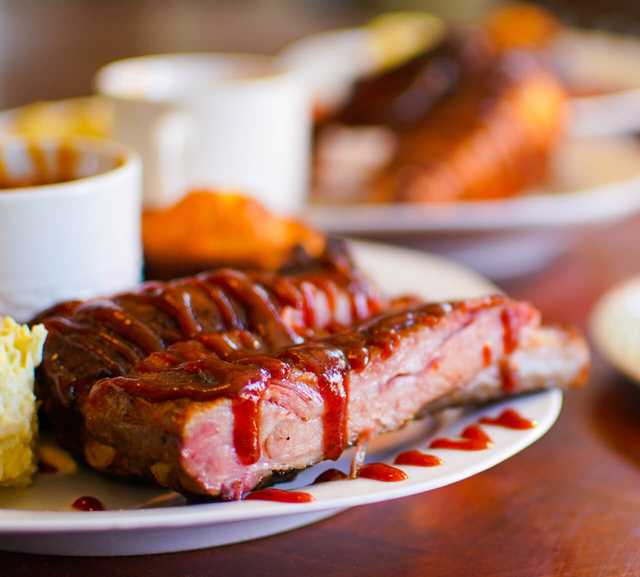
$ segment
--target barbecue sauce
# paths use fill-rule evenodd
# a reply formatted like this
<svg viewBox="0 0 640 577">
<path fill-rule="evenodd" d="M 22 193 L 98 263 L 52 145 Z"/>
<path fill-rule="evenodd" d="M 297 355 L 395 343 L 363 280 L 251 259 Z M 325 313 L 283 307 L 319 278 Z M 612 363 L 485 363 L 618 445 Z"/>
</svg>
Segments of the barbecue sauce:
<svg viewBox="0 0 640 577">
<path fill-rule="evenodd" d="M 347 445 L 347 414 L 350 373 L 364 370 L 368 365 L 375 349 L 382 358 L 393 353 L 399 345 L 400 334 L 415 327 L 432 326 L 457 307 L 459 311 L 471 317 L 481 310 L 500 302 L 500 297 L 490 297 L 471 308 L 466 304 L 427 304 L 412 310 L 399 312 L 353 331 L 340 333 L 318 341 L 292 346 L 273 356 L 251 356 L 227 362 L 214 355 L 206 355 L 200 359 L 178 365 L 175 379 L 160 379 L 144 374 L 131 378 L 121 377 L 110 380 L 113 384 L 136 396 L 140 396 L 152 402 L 159 402 L 184 398 L 196 401 L 210 401 L 223 397 L 232 398 L 234 418 L 234 445 L 239 461 L 245 465 L 253 464 L 260 459 L 260 406 L 270 382 L 286 380 L 293 371 L 301 371 L 315 375 L 317 388 L 324 401 L 323 431 L 324 453 L 326 458 L 337 459 Z"/>
<path fill-rule="evenodd" d="M 94 497 L 90 496 L 84 496 L 78 498 L 72 503 L 72 507 L 77 510 L 82 511 L 102 511 L 106 509 L 100 500 Z"/>
<path fill-rule="evenodd" d="M 483 364 L 485 368 L 489 367 L 492 363 L 493 357 L 493 355 L 491 347 L 488 343 L 484 343 L 482 351 L 483 357 Z"/>
<path fill-rule="evenodd" d="M 494 418 L 486 417 L 482 417 L 479 422 L 483 424 L 493 425 L 518 430 L 524 430 L 533 428 L 536 426 L 536 422 L 521 416 L 516 410 L 508 408 L 501 412 L 499 416 Z"/>
<path fill-rule="evenodd" d="M 319 484 L 329 482 L 342 480 L 346 480 L 349 478 L 347 474 L 335 468 L 331 468 L 326 470 L 317 477 L 313 483 L 314 484 Z"/>
<path fill-rule="evenodd" d="M 441 465 L 443 462 L 441 458 L 437 456 L 423 453 L 416 450 L 411 450 L 398 454 L 394 461 L 394 464 L 422 467 L 432 467 Z"/>
<path fill-rule="evenodd" d="M 479 425 L 475 424 L 469 426 L 462 431 L 460 439 L 440 438 L 436 438 L 430 443 L 429 447 L 433 449 L 447 449 L 471 451 L 483 450 L 492 446 L 492 440 Z"/>
<path fill-rule="evenodd" d="M 245 498 L 245 500 L 261 500 L 288 503 L 307 503 L 313 501 L 313 497 L 311 494 L 301 491 L 289 491 L 273 488 L 268 488 L 249 493 Z"/>
<path fill-rule="evenodd" d="M 204 283 L 211 287 L 211 294 L 222 295 L 234 305 L 217 315 L 231 323 L 239 323 L 257 332 L 263 340 L 252 339 L 252 347 L 263 345 L 267 349 L 288 344 L 287 348 L 273 356 L 258 356 L 254 347 L 250 353 L 240 341 L 238 330 L 223 344 L 223 355 L 231 358 L 233 362 L 224 361 L 214 350 L 222 341 L 207 337 L 194 313 L 191 293 L 187 289 L 194 279 L 167 284 L 148 283 L 135 295 L 136 299 L 161 309 L 174 318 L 183 335 L 197 340 L 176 343 L 167 350 L 154 353 L 140 365 L 135 377 L 114 377 L 110 382 L 131 394 L 155 402 L 183 399 L 206 402 L 222 398 L 231 398 L 234 417 L 234 444 L 238 460 L 246 466 L 260 460 L 260 408 L 270 382 L 287 381 L 293 371 L 314 374 L 317 389 L 324 401 L 323 428 L 324 453 L 326 458 L 336 459 L 348 445 L 347 427 L 350 375 L 366 368 L 375 355 L 385 359 L 397 350 L 403 333 L 419 328 L 435 326 L 443 317 L 455 311 L 471 319 L 482 310 L 503 303 L 502 297 L 491 297 L 475 303 L 429 304 L 392 314 L 354 330 L 339 333 L 319 341 L 296 344 L 299 338 L 284 325 L 272 296 L 259 282 L 252 282 L 246 274 L 228 269 L 197 276 L 196 285 L 201 288 Z M 87 330 L 90 334 L 83 346 L 101 360 L 116 375 L 126 373 L 128 366 L 123 361 L 124 351 L 113 356 L 113 349 L 96 344 L 91 321 L 104 317 L 122 340 L 143 350 L 161 346 L 145 330 L 130 323 L 117 307 L 86 304 L 78 307 L 73 320 L 58 316 L 49 321 L 47 327 L 65 327 L 84 336 Z M 354 315 L 365 315 L 361 303 L 354 306 Z M 286 292 L 280 277 L 278 293 Z M 376 304 L 363 299 L 369 310 Z M 156 366 L 161 367 L 157 373 L 151 370 Z M 236 313 L 239 308 L 244 311 L 242 315 Z"/>
<path fill-rule="evenodd" d="M 400 469 L 384 463 L 370 463 L 362 466 L 358 473 L 358 477 L 384 482 L 400 482 L 408 479 L 408 475 Z"/>
<path fill-rule="evenodd" d="M 505 358 L 500 360 L 498 367 L 502 390 L 506 393 L 511 393 L 515 391 L 517 387 L 517 383 L 514 371 L 511 365 L 509 358 Z"/>
<path fill-rule="evenodd" d="M 292 307 L 299 312 L 304 301 L 300 287 L 305 283 L 315 286 L 315 298 L 308 300 L 306 307 L 321 307 L 323 302 L 331 302 L 332 318 L 337 312 L 336 301 L 347 299 L 350 304 L 358 293 L 363 293 L 367 311 L 357 307 L 361 319 L 381 311 L 382 304 L 362 281 L 337 257 L 329 256 L 318 270 L 285 276 L 271 273 L 246 273 L 225 269 L 165 283 L 149 282 L 142 285 L 138 290 L 109 299 L 96 299 L 83 303 L 76 301 L 52 308 L 40 317 L 50 334 L 49 342 L 54 341 L 56 334 L 62 335 L 61 350 L 67 342 L 70 352 L 80 351 L 102 368 L 98 375 L 91 371 L 77 379 L 70 378 L 64 366 L 65 358 L 49 352 L 45 359 L 46 370 L 56 381 L 56 390 L 60 404 L 70 407 L 76 398 L 82 397 L 97 378 L 116 377 L 137 372 L 138 363 L 146 363 L 147 354 L 159 354 L 174 343 L 196 338 L 224 358 L 237 358 L 260 351 L 269 352 L 301 343 L 303 335 L 322 329 L 341 330 L 345 327 L 336 321 L 348 324 L 355 320 L 345 317 L 342 306 L 340 318 L 321 319 L 329 326 L 298 326 L 295 315 L 283 318 L 284 307 Z M 229 339 L 207 340 L 203 335 L 216 333 L 224 336 L 233 333 Z M 179 364 L 179 358 L 173 363 L 164 363 L 164 370 Z M 186 390 L 183 396 L 190 399 L 191 391 Z M 140 386 L 137 391 L 141 396 L 145 387 Z M 243 333 L 254 338 L 241 338 Z"/>
</svg>

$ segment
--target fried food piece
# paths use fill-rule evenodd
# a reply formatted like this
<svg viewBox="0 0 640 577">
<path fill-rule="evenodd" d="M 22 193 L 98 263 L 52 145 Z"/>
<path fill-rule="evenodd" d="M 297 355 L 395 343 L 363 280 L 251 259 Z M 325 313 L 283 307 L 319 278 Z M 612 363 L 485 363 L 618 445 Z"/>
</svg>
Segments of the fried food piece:
<svg viewBox="0 0 640 577">
<path fill-rule="evenodd" d="M 566 95 L 558 81 L 529 54 L 511 53 L 502 57 L 487 73 L 469 78 L 450 96 L 441 100 L 424 120 L 403 133 L 394 160 L 373 180 L 371 197 L 377 202 L 400 201 L 419 202 L 495 199 L 511 196 L 541 181 L 546 175 L 551 152 L 562 135 L 566 111 Z"/>
<path fill-rule="evenodd" d="M 317 194 L 340 201 L 381 202 L 444 202 L 503 198 L 517 194 L 541 182 L 547 174 L 550 156 L 562 135 L 565 121 L 567 97 L 560 83 L 533 53 L 502 49 L 483 27 L 468 29 L 452 29 L 437 47 L 420 54 L 399 66 L 360 80 L 354 87 L 351 98 L 333 118 L 317 128 L 315 183 Z"/>
<path fill-rule="evenodd" d="M 162 272 L 162 278 L 169 278 L 198 272 L 216 266 L 228 266 L 269 270 L 277 269 L 289 260 L 296 251 L 301 249 L 311 257 L 319 256 L 325 246 L 325 239 L 322 234 L 293 219 L 278 216 L 270 212 L 257 201 L 237 194 L 227 194 L 204 190 L 197 190 L 189 193 L 179 203 L 168 209 L 144 211 L 142 223 L 143 241 L 147 267 L 147 277 L 160 278 L 158 271 Z"/>
</svg>

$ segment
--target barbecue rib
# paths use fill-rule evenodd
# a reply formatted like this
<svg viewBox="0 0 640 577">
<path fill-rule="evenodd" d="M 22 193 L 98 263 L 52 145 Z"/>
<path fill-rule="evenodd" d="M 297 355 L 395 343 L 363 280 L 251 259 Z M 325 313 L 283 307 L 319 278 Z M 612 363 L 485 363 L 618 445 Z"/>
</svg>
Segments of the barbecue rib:
<svg viewBox="0 0 640 577">
<path fill-rule="evenodd" d="M 511 196 L 541 181 L 547 173 L 550 154 L 561 136 L 566 110 L 566 97 L 558 82 L 529 55 L 514 54 L 505 56 L 482 76 L 464 83 L 449 97 L 442 100 L 425 119 L 403 134 L 393 161 L 372 183 L 377 200 L 430 201 L 478 200 Z"/>
<path fill-rule="evenodd" d="M 486 33 L 479 29 L 451 32 L 436 48 L 420 54 L 396 68 L 364 78 L 355 84 L 350 99 L 342 109 L 316 127 L 315 176 L 319 199 L 324 195 L 336 201 L 393 202 L 445 202 L 502 198 L 514 195 L 541 182 L 547 175 L 552 152 L 562 136 L 567 112 L 566 95 L 558 80 L 532 54 L 512 51 L 500 52 Z"/>
<path fill-rule="evenodd" d="M 186 492 L 234 499 L 280 473 L 301 469 L 327 458 L 335 459 L 361 436 L 395 429 L 427 410 L 461 402 L 480 401 L 548 386 L 568 387 L 585 379 L 589 356 L 583 339 L 568 331 L 541 327 L 538 313 L 529 305 L 497 296 L 448 304 L 428 304 L 373 319 L 352 330 L 287 348 L 269 356 L 250 356 L 224 361 L 200 343 L 184 343 L 173 348 L 169 356 L 160 354 L 136 366 L 128 376 L 98 380 L 81 405 L 85 428 L 85 458 L 94 468 L 115 474 L 153 478 L 160 484 Z"/>
<path fill-rule="evenodd" d="M 165 283 L 153 282 L 144 284 L 137 290 L 112 297 L 63 303 L 39 315 L 36 321 L 45 324 L 49 334 L 45 344 L 44 359 L 38 374 L 37 392 L 45 414 L 49 416 L 65 445 L 77 449 L 82 435 L 79 408 L 90 387 L 99 379 L 127 374 L 135 365 L 153 353 L 159 353 L 181 341 L 199 339 L 222 357 L 275 350 L 303 342 L 308 336 L 327 334 L 367 318 L 381 310 L 382 302 L 376 291 L 353 266 L 343 246 L 331 245 L 322 258 L 300 263 L 278 274 L 265 272 L 245 272 L 223 269 Z"/>
</svg>

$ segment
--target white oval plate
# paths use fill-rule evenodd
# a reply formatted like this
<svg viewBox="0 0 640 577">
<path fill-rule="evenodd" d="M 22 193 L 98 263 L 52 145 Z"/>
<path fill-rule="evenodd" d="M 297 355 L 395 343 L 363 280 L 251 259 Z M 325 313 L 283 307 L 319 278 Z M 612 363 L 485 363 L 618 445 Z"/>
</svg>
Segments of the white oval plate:
<svg viewBox="0 0 640 577">
<path fill-rule="evenodd" d="M 475 452 L 429 450 L 443 458 L 445 464 L 431 468 L 402 467 L 410 479 L 397 483 L 385 483 L 362 479 L 316 485 L 305 489 L 314 496 L 314 501 L 302 505 L 252 501 L 185 505 L 175 496 L 176 506 L 142 508 L 151 501 L 157 503 L 166 497 L 170 506 L 174 495 L 164 490 L 112 481 L 83 468 L 73 475 L 39 475 L 32 487 L 20 490 L 0 489 L 0 548 L 13 551 L 67 555 L 131 555 L 179 551 L 240 542 L 296 528 L 327 517 L 347 508 L 406 496 L 434 489 L 461 480 L 495 465 L 520 451 L 543 435 L 556 420 L 563 402 L 560 391 L 547 391 L 484 408 L 439 431 L 439 435 L 456 436 L 463 427 L 485 414 L 497 415 L 503 405 L 509 405 L 539 424 L 531 430 L 518 431 L 486 426 L 495 443 L 491 449 Z M 368 243 L 354 243 L 356 258 L 386 290 L 393 292 L 411 291 L 432 299 L 469 297 L 495 292 L 496 288 L 476 274 L 442 259 L 406 250 Z M 398 451 L 413 447 L 425 449 L 429 436 L 434 434 L 433 422 L 422 421 L 393 434 L 381 437 L 369 451 L 368 461 L 392 459 Z M 279 486 L 287 488 L 306 487 L 324 469 L 336 466 L 347 472 L 351 455 L 348 451 L 338 463 L 324 462 L 303 472 L 294 481 Z M 98 497 L 111 510 L 90 513 L 74 512 L 69 505 L 82 494 Z"/>
<path fill-rule="evenodd" d="M 640 277 L 635 277 L 611 289 L 597 304 L 591 318 L 591 329 L 594 340 L 601 353 L 618 369 L 640 384 Z"/>
<path fill-rule="evenodd" d="M 306 215 L 316 226 L 333 233 L 371 234 L 424 233 L 440 234 L 444 232 L 487 233 L 498 231 L 518 231 L 532 229 L 554 229 L 613 221 L 622 218 L 640 210 L 640 146 L 634 139 L 622 137 L 594 137 L 566 142 L 557 150 L 552 164 L 551 177 L 544 189 L 503 200 L 488 201 L 417 204 L 339 205 L 313 206 L 307 209 Z"/>
<path fill-rule="evenodd" d="M 494 233 L 498 231 L 521 231 L 527 229 L 554 229 L 614 221 L 640 210 L 640 198 L 637 191 L 640 182 L 640 146 L 632 139 L 605 137 L 640 130 L 640 75 L 637 64 L 640 53 L 640 40 L 571 28 L 562 34 L 549 53 L 552 63 L 571 81 L 580 85 L 611 85 L 625 88 L 612 93 L 572 98 L 570 126 L 571 140 L 557 149 L 549 181 L 538 189 L 510 199 L 490 201 L 417 204 L 327 204 L 310 206 L 306 214 L 313 224 L 333 233 L 375 235 L 379 237 L 390 234 L 415 234 L 440 236 L 444 233 Z M 335 29 L 306 37 L 291 44 L 282 51 L 280 58 L 285 66 L 297 73 L 322 106 L 333 107 L 341 102 L 356 79 L 376 69 L 376 62 L 367 28 Z M 495 267 L 480 264 L 485 273 L 493 274 Z M 509 276 L 500 272 L 496 276 Z"/>
</svg>

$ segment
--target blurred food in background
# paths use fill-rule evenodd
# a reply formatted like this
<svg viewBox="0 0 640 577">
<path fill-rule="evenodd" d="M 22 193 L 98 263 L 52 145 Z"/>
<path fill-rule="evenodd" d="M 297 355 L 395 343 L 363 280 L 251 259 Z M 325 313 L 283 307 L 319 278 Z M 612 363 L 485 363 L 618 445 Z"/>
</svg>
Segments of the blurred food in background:
<svg viewBox="0 0 640 577">
<path fill-rule="evenodd" d="M 506 5 L 490 13 L 484 22 L 484 26 L 494 46 L 500 51 L 518 49 L 539 50 L 548 46 L 556 40 L 563 27 L 561 23 L 549 12 L 537 6 L 524 3 L 515 3 Z"/>
<path fill-rule="evenodd" d="M 204 190 L 196 190 L 190 192 L 172 208 L 145 211 L 142 219 L 143 239 L 147 278 L 168 278 L 196 273 L 209 268 L 221 266 L 267 270 L 275 270 L 302 255 L 316 257 L 324 250 L 325 238 L 321 233 L 293 219 L 278 216 L 270 212 L 256 200 L 234 193 L 227 193 Z"/>
<path fill-rule="evenodd" d="M 112 126 L 112 111 L 110 105 L 104 100 L 98 97 L 83 97 L 53 102 L 38 102 L 3 113 L 0 117 L 0 132 L 16 136 L 21 136 L 26 138 L 83 136 L 103 138 L 110 135 Z"/>
<path fill-rule="evenodd" d="M 486 21 L 469 28 L 431 26 L 427 31 L 428 41 L 412 43 L 414 53 L 404 50 L 402 59 L 394 55 L 392 67 L 382 58 L 383 65 L 371 74 L 355 80 L 347 100 L 316 124 L 315 196 L 319 201 L 340 202 L 420 202 L 492 199 L 513 196 L 542 182 L 546 176 L 550 156 L 563 133 L 567 111 L 565 92 L 559 81 L 536 53 L 556 32 L 560 24 L 538 8 L 511 6 L 490 15 Z M 374 38 L 401 36 L 397 31 L 404 20 L 406 28 L 415 31 L 410 14 L 398 15 L 388 23 L 375 21 L 369 26 Z M 386 32 L 385 26 L 391 27 L 393 34 Z"/>
</svg>

